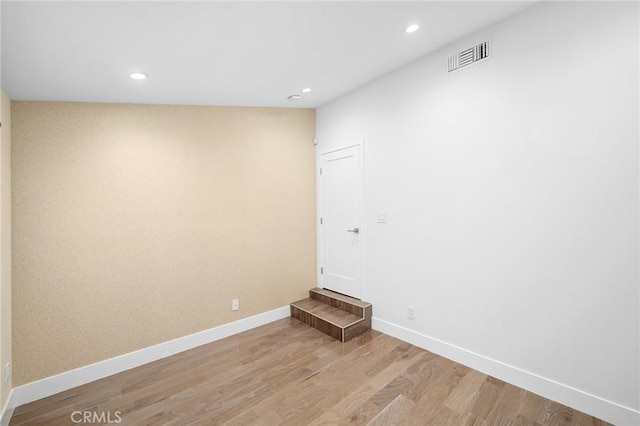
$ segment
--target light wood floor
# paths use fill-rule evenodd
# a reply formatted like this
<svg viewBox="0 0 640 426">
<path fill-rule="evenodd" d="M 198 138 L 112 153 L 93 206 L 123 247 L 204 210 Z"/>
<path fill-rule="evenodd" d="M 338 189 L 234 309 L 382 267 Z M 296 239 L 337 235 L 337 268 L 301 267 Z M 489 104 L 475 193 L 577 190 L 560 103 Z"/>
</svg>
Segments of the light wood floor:
<svg viewBox="0 0 640 426">
<path fill-rule="evenodd" d="M 606 423 L 378 332 L 369 331 L 349 342 L 342 343 L 294 319 L 289 318 L 58 394 L 17 408 L 10 425 L 34 424 L 49 425 L 73 424 L 70 417 L 74 411 L 105 413 L 114 421 L 119 410 L 123 425 L 201 424 L 256 425 L 329 425 L 350 423 L 377 425 L 602 425 Z"/>
</svg>

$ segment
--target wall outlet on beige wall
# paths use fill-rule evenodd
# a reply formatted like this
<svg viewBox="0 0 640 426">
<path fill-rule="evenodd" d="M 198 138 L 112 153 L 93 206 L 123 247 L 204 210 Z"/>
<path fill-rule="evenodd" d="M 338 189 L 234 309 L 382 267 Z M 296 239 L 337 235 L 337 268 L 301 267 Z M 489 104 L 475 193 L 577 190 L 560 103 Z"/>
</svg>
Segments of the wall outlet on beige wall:
<svg viewBox="0 0 640 426">
<path fill-rule="evenodd" d="M 231 306 L 232 311 L 236 311 L 239 310 L 239 299 L 232 299 Z"/>
<path fill-rule="evenodd" d="M 6 363 L 4 367 L 3 374 L 3 382 L 5 385 L 10 383 L 11 375 L 11 365 L 10 363 Z"/>
</svg>

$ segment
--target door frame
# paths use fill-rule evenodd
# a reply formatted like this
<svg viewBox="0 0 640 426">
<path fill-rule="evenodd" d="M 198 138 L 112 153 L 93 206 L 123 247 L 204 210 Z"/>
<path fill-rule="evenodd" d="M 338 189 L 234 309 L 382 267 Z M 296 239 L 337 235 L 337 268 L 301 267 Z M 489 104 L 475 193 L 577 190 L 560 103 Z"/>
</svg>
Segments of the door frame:
<svg viewBox="0 0 640 426">
<path fill-rule="evenodd" d="M 365 296 L 365 270 L 364 266 L 365 260 L 365 245 L 367 228 L 364 222 L 364 161 L 365 143 L 364 139 L 353 139 L 342 144 L 330 145 L 330 148 L 323 150 L 318 146 L 316 150 L 316 203 L 317 207 L 316 222 L 317 248 L 317 287 L 324 288 L 323 275 L 321 269 L 323 265 L 324 257 L 324 244 L 320 220 L 323 216 L 322 188 L 320 170 L 322 163 L 322 156 L 346 149 L 355 147 L 359 147 L 360 151 L 359 159 L 360 173 L 360 187 L 358 196 L 360 204 L 359 221 L 360 232 L 358 236 L 359 240 L 360 264 L 359 276 L 360 280 L 357 298 L 364 300 Z"/>
</svg>

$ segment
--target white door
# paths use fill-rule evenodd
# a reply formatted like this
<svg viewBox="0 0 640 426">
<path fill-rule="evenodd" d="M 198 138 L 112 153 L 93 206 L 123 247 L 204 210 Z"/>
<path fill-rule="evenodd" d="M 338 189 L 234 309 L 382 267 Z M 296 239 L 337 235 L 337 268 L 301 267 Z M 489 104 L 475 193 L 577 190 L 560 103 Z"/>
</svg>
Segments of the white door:
<svg viewBox="0 0 640 426">
<path fill-rule="evenodd" d="M 321 273 L 320 278 L 322 287 L 331 290 L 361 299 L 361 292 L 362 186 L 362 161 L 361 144 L 346 148 L 332 151 L 320 155 L 320 203 L 321 220 L 320 224 L 321 264 Z"/>
</svg>

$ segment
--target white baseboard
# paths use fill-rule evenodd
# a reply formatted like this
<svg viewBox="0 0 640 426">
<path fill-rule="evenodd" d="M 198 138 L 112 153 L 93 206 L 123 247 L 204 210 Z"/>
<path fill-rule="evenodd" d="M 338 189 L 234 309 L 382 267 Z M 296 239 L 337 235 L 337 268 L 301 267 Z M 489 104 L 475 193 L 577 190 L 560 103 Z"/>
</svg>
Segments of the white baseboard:
<svg viewBox="0 0 640 426">
<path fill-rule="evenodd" d="M 4 407 L 3 406 L 2 411 L 0 417 L 0 426 L 8 426 L 14 410 L 13 399 L 13 390 L 11 390 L 8 397 Z"/>
<path fill-rule="evenodd" d="M 372 322 L 373 329 L 397 338 L 452 360 L 469 367 L 573 408 L 616 425 L 625 426 L 640 425 L 640 412 L 569 386 L 484 356 L 465 349 L 378 318 L 373 317 Z"/>
<path fill-rule="evenodd" d="M 252 329 L 289 316 L 291 311 L 288 305 L 280 308 L 179 338 L 163 343 L 102 361 L 49 377 L 14 388 L 9 403 L 12 412 L 13 408 L 106 377 L 206 344 Z M 5 426 L 3 414 L 1 426 Z M 7 424 L 10 417 L 10 413 L 7 419 Z"/>
</svg>

